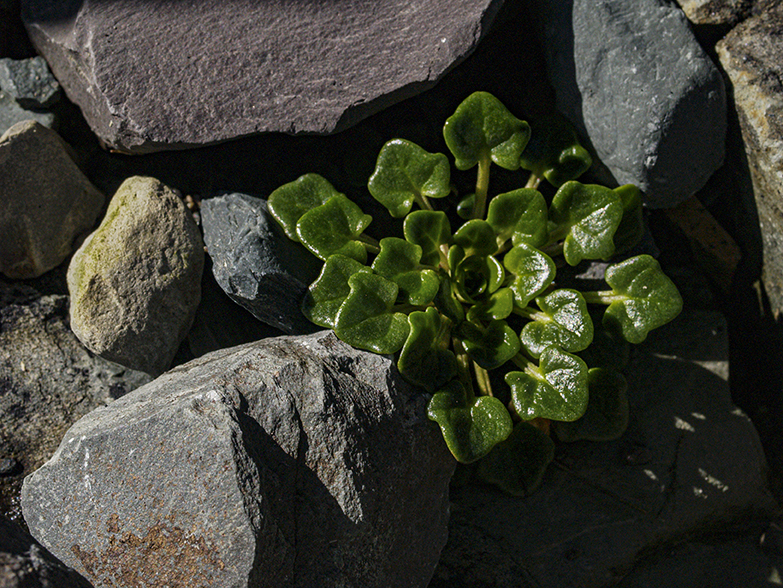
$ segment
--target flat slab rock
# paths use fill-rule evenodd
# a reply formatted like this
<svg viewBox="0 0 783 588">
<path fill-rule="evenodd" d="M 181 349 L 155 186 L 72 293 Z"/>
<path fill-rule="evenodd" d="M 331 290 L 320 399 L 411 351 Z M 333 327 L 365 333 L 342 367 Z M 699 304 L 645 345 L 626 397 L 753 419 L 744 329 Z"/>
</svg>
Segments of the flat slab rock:
<svg viewBox="0 0 783 588">
<path fill-rule="evenodd" d="M 83 418 L 70 429 L 53 459 L 24 481 L 22 504 L 32 535 L 66 563 L 81 572 L 97 586 L 279 587 L 426 587 L 445 541 L 448 515 L 448 485 L 455 463 L 435 426 L 426 419 L 426 397 L 401 381 L 391 358 L 356 350 L 337 340 L 330 331 L 299 337 L 279 337 L 215 352 L 172 370 L 148 385 Z"/>
<path fill-rule="evenodd" d="M 113 149 L 137 153 L 210 144 L 260 132 L 323 133 L 338 131 L 387 106 L 429 88 L 448 70 L 469 54 L 488 29 L 501 0 L 400 0 L 367 3 L 359 0 L 262 2 L 243 0 L 228 3 L 215 0 L 187 4 L 140 0 L 107 3 L 100 0 L 52 3 L 46 0 L 23 0 L 23 18 L 34 45 L 46 59 L 71 100 L 80 106 L 94 132 Z"/>
</svg>

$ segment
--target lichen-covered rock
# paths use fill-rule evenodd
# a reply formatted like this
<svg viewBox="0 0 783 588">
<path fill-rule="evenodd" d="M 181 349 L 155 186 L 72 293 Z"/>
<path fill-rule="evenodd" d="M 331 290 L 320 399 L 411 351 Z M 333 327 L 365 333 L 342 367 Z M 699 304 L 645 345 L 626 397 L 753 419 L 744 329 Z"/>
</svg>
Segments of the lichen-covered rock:
<svg viewBox="0 0 783 588">
<path fill-rule="evenodd" d="M 69 430 L 53 459 L 25 480 L 22 502 L 31 533 L 56 555 L 101 587 L 159 586 L 277 588 L 375 588 L 427 586 L 445 540 L 448 514 L 448 483 L 455 465 L 436 426 L 426 419 L 426 397 L 401 380 L 391 358 L 354 349 L 338 340 L 330 331 L 299 337 L 278 337 L 208 354 L 172 370 L 153 382 L 84 417 Z"/>
<path fill-rule="evenodd" d="M 0 89 L 0 135 L 6 132 L 16 124 L 27 121 L 34 121 L 48 128 L 55 128 L 57 119 L 54 113 L 45 111 L 33 111 L 22 108 L 10 94 Z"/>
<path fill-rule="evenodd" d="M 67 145 L 54 131 L 32 120 L 17 123 L 0 137 L 0 250 L 0 272 L 11 278 L 30 278 L 38 276 L 62 263 L 84 235 L 92 229 L 104 202 L 104 197 L 82 173 L 69 155 Z"/>
<path fill-rule="evenodd" d="M 59 99 L 60 93 L 59 84 L 51 73 L 44 59 L 40 56 L 22 60 L 14 60 L 6 58 L 0 59 L 0 88 L 12 96 L 22 108 L 43 109 L 50 107 Z"/>
<path fill-rule="evenodd" d="M 199 231 L 183 202 L 172 190 L 154 178 L 136 176 L 123 182 L 110 202 L 105 218 L 74 255 L 68 269 L 68 287 L 71 297 L 71 328 L 88 349 L 109 360 L 155 375 L 162 373 L 169 365 L 192 323 L 200 298 L 200 284 L 204 261 L 203 245 Z"/>
<path fill-rule="evenodd" d="M 690 21 L 697 25 L 733 25 L 750 14 L 755 0 L 676 0 Z"/>
</svg>

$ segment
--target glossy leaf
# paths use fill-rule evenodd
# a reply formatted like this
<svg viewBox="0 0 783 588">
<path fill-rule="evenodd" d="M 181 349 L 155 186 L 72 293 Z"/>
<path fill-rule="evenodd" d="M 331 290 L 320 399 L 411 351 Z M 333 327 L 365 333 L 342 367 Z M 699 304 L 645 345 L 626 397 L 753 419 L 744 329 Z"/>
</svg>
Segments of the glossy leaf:
<svg viewBox="0 0 783 588">
<path fill-rule="evenodd" d="M 580 145 L 575 131 L 569 122 L 559 114 L 556 113 L 535 119 L 531 124 L 531 138 L 521 158 L 521 167 L 530 171 L 537 176 L 545 178 L 549 183 L 556 187 L 562 186 L 565 182 L 576 179 L 589 169 L 592 164 L 592 159 L 588 151 Z"/>
<path fill-rule="evenodd" d="M 613 237 L 616 253 L 623 253 L 635 247 L 641 240 L 644 234 L 645 229 L 643 216 L 642 199 L 640 190 L 635 185 L 627 184 L 614 189 L 613 191 L 619 196 L 623 207 L 623 214 L 621 222 Z"/>
<path fill-rule="evenodd" d="M 392 217 L 399 218 L 404 216 L 410 211 L 414 201 L 421 202 L 421 197 L 432 198 L 441 198 L 450 194 L 450 167 L 447 157 L 440 153 L 434 154 L 428 152 L 414 143 L 401 139 L 395 139 L 386 143 L 381 150 L 378 157 L 375 170 L 368 183 L 368 188 L 372 196 L 388 209 Z"/>
<path fill-rule="evenodd" d="M 555 431 L 561 441 L 571 442 L 579 440 L 606 441 L 616 439 L 624 433 L 628 425 L 629 413 L 629 408 L 627 396 L 627 381 L 621 373 L 613 369 L 599 368 L 593 368 L 588 371 L 589 400 L 586 412 L 580 419 L 572 422 L 562 422 L 556 423 Z"/>
<path fill-rule="evenodd" d="M 682 299 L 676 287 L 664 273 L 655 259 L 648 255 L 640 255 L 608 267 L 605 274 L 605 280 L 614 291 L 603 319 L 608 328 L 618 328 L 626 340 L 635 344 L 641 343 L 646 337 L 649 331 L 665 324 L 674 319 L 682 309 Z"/>
<path fill-rule="evenodd" d="M 469 400 L 463 386 L 454 379 L 446 388 L 434 394 L 428 405 L 428 417 L 438 423 L 449 450 L 460 463 L 472 463 L 483 457 L 498 443 L 504 440 L 511 434 L 513 427 L 509 413 L 505 406 L 497 399 L 489 396 L 480 396 Z"/>
<path fill-rule="evenodd" d="M 299 238 L 296 227 L 299 220 L 305 213 L 325 203 L 335 196 L 340 194 L 326 179 L 317 174 L 311 173 L 302 176 L 296 180 L 279 187 L 271 193 L 267 201 L 269 211 L 282 227 L 287 236 L 293 240 L 299 242 Z"/>
<path fill-rule="evenodd" d="M 548 215 L 546 203 L 541 193 L 536 190 L 523 188 L 495 196 L 489 203 L 487 221 L 495 231 L 498 246 L 511 238 L 514 245 L 523 243 L 536 247 L 543 245 L 548 240 Z"/>
<path fill-rule="evenodd" d="M 552 225 L 549 231 L 564 237 L 563 255 L 569 265 L 577 265 L 582 259 L 609 259 L 615 252 L 613 238 L 622 218 L 622 204 L 620 198 L 614 191 L 599 185 L 586 185 L 572 181 L 564 184 L 556 193 L 551 204 L 549 217 Z"/>
<path fill-rule="evenodd" d="M 410 331 L 402 350 L 397 365 L 400 372 L 408 381 L 423 388 L 431 393 L 442 387 L 457 375 L 457 365 L 454 353 L 445 347 L 450 341 L 448 332 L 442 333 L 443 322 L 440 314 L 435 308 L 430 307 L 425 311 L 413 311 L 408 316 Z"/>
<path fill-rule="evenodd" d="M 438 266 L 440 262 L 440 247 L 445 244 L 449 245 L 451 237 L 451 228 L 446 214 L 441 211 L 414 211 L 407 216 L 404 222 L 403 231 L 406 240 L 422 248 L 421 264 L 432 266 Z"/>
<path fill-rule="evenodd" d="M 349 278 L 359 272 L 370 272 L 370 268 L 353 259 L 340 255 L 332 255 L 326 261 L 317 280 L 310 286 L 302 302 L 302 313 L 312 322 L 323 327 L 334 329 L 337 314 L 345 299 L 350 293 Z"/>
<path fill-rule="evenodd" d="M 535 299 L 540 311 L 533 314 L 534 320 L 526 324 L 522 330 L 520 338 L 522 345 L 533 357 L 538 358 L 546 348 L 554 346 L 573 353 L 586 349 L 593 340 L 593 324 L 584 298 L 578 291 L 569 289 L 559 289 Z"/>
<path fill-rule="evenodd" d="M 462 304 L 456 299 L 454 291 L 453 282 L 449 279 L 447 275 L 443 274 L 440 276 L 440 286 L 434 302 L 436 307 L 441 313 L 455 324 L 461 323 L 465 318 L 465 313 Z"/>
<path fill-rule="evenodd" d="M 464 220 L 472 219 L 476 201 L 476 197 L 475 192 L 466 196 L 459 201 L 456 208 L 457 215 Z"/>
<path fill-rule="evenodd" d="M 468 310 L 467 317 L 469 321 L 482 321 L 501 320 L 507 318 L 513 310 L 514 302 L 514 295 L 510 288 L 501 288 L 491 294 L 488 298 L 475 304 Z"/>
<path fill-rule="evenodd" d="M 359 272 L 349 277 L 350 292 L 337 313 L 334 331 L 341 340 L 355 347 L 381 354 L 390 354 L 400 350 L 407 338 L 410 329 L 407 316 L 401 313 L 393 312 L 392 308 L 397 298 L 398 288 L 394 282 L 371 272 Z"/>
<path fill-rule="evenodd" d="M 475 92 L 463 101 L 444 125 L 444 136 L 447 146 L 454 156 L 456 167 L 461 170 L 469 169 L 477 164 L 479 160 L 489 157 L 499 166 L 512 171 L 520 167 L 520 157 L 530 137 L 530 128 L 527 123 L 514 117 L 498 99 L 486 92 Z"/>
<path fill-rule="evenodd" d="M 551 258 L 533 247 L 520 243 L 511 249 L 504 258 L 503 263 L 507 271 L 515 276 L 510 286 L 514 294 L 515 304 L 520 308 L 526 308 L 531 300 L 543 292 L 552 282 L 556 273 L 556 266 Z"/>
<path fill-rule="evenodd" d="M 517 354 L 520 348 L 520 341 L 515 332 L 503 320 L 494 320 L 486 327 L 482 327 L 468 321 L 461 323 L 456 330 L 456 335 L 462 342 L 470 358 L 483 368 L 489 370 L 499 367 Z"/>
<path fill-rule="evenodd" d="M 542 352 L 538 368 L 531 365 L 523 371 L 513 371 L 506 374 L 505 380 L 511 389 L 511 405 L 521 420 L 531 420 L 537 417 L 560 421 L 573 421 L 581 417 L 587 408 L 588 398 L 588 369 L 585 363 L 579 358 L 555 347 L 551 347 Z"/>
<path fill-rule="evenodd" d="M 493 254 L 497 249 L 497 244 L 493 227 L 486 221 L 478 219 L 474 219 L 466 222 L 456 231 L 453 237 L 453 242 L 463 248 L 466 257 L 475 255 L 480 256 L 485 256 Z"/>
<path fill-rule="evenodd" d="M 432 270 L 423 268 L 419 263 L 422 251 L 421 247 L 405 240 L 393 237 L 380 240 L 380 251 L 372 265 L 372 269 L 378 274 L 394 281 L 399 287 L 399 300 L 403 303 L 415 305 L 427 305 L 434 299 L 439 287 L 438 275 Z"/>
<path fill-rule="evenodd" d="M 478 464 L 478 477 L 485 482 L 495 485 L 505 492 L 515 496 L 525 496 L 531 494 L 540 484 L 548 466 L 554 459 L 555 445 L 551 438 L 541 430 L 525 422 L 519 422 L 514 426 L 514 430 L 507 439 L 497 444 Z"/>
<path fill-rule="evenodd" d="M 471 304 L 487 298 L 498 289 L 505 279 L 505 272 L 502 265 L 493 257 L 482 257 L 472 256 L 460 260 L 456 265 L 453 275 L 456 290 L 463 300 Z M 451 257 L 453 261 L 457 259 L 459 251 L 455 245 L 454 253 Z"/>
<path fill-rule="evenodd" d="M 367 260 L 367 253 L 365 247 L 356 240 L 370 223 L 373 217 L 364 214 L 358 206 L 342 194 L 338 194 L 325 203 L 305 213 L 298 221 L 296 230 L 300 241 L 313 253 L 322 260 L 326 260 L 330 255 L 339 254 L 358 260 L 363 263 Z"/>
</svg>

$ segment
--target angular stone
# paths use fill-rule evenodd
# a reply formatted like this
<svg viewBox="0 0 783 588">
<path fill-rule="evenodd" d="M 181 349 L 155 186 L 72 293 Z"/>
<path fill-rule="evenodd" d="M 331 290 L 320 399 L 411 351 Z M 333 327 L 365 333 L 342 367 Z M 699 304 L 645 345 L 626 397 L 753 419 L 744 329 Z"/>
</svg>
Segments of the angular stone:
<svg viewBox="0 0 783 588">
<path fill-rule="evenodd" d="M 232 193 L 201 201 L 201 212 L 204 240 L 213 263 L 213 273 L 218 283 L 229 296 L 263 322 L 290 334 L 310 333 L 320 329 L 305 318 L 300 309 L 300 302 L 309 285 L 316 280 L 323 263 L 302 246 L 290 240 L 267 210 L 266 201 L 249 195 Z"/>
<path fill-rule="evenodd" d="M 44 548 L 29 534 L 0 514 L 0 585 L 4 588 L 93 588 L 88 581 L 74 570 L 66 566 Z"/>
<path fill-rule="evenodd" d="M 727 122 L 724 84 L 719 72 L 693 36 L 682 10 L 664 0 L 547 0 L 542 3 L 549 77 L 555 89 L 557 108 L 574 124 L 605 166 L 606 182 L 635 183 L 645 194 L 645 203 L 652 208 L 673 207 L 699 190 L 722 163 Z"/>
<path fill-rule="evenodd" d="M 94 225 L 105 199 L 82 173 L 68 154 L 68 146 L 55 132 L 34 121 L 29 120 L 15 125 L 0 137 L 0 260 L 0 272 L 11 278 L 29 278 L 38 276 L 62 263 Z"/>
<path fill-rule="evenodd" d="M 765 460 L 758 436 L 750 420 L 732 404 L 728 387 L 727 334 L 725 321 L 719 313 L 686 310 L 679 318 L 651 333 L 645 343 L 636 347 L 628 369 L 630 420 L 627 432 L 615 442 L 561 444 L 539 490 L 525 498 L 513 498 L 489 488 L 468 485 L 454 491 L 448 541 L 431 587 L 507 588 L 530 585 L 540 588 L 571 586 L 597 588 L 614 585 L 630 571 L 642 553 L 755 515 L 770 517 L 778 508 L 767 485 Z"/>
<path fill-rule="evenodd" d="M 155 585 L 285 587 L 426 587 L 446 538 L 448 482 L 455 465 L 436 427 L 426 419 L 426 398 L 401 380 L 391 358 L 356 350 L 336 339 L 330 331 L 299 337 L 279 337 L 213 353 L 178 367 L 105 408 L 94 411 L 73 426 L 50 462 L 24 480 L 23 509 L 32 534 L 56 555 L 99 585 Z"/>
<path fill-rule="evenodd" d="M 51 73 L 44 59 L 39 56 L 23 60 L 0 59 L 0 88 L 12 96 L 22 108 L 31 109 L 44 109 L 50 107 L 58 100 L 60 95 L 58 83 Z"/>
<path fill-rule="evenodd" d="M 34 44 L 48 62 L 71 100 L 80 106 L 94 132 L 111 147 L 136 153 L 209 144 L 260 132 L 327 133 L 341 130 L 389 105 L 431 87 L 447 71 L 472 51 L 493 19 L 501 0 L 398 0 L 391 2 L 255 2 L 251 0 L 199 2 L 184 9 L 176 3 L 151 3 L 140 0 L 111 4 L 100 0 L 54 3 L 42 0 L 24 0 L 23 18 Z"/>
<path fill-rule="evenodd" d="M 754 0 L 677 0 L 689 20 L 695 25 L 733 25 L 750 15 L 753 6 Z"/>
<path fill-rule="evenodd" d="M 3 134 L 16 124 L 26 121 L 32 120 L 46 127 L 51 128 L 56 125 L 56 118 L 54 114 L 50 112 L 34 112 L 23 108 L 15 101 L 11 95 L 0 89 L 0 134 Z"/>
<path fill-rule="evenodd" d="M 751 176 L 763 242 L 763 282 L 773 310 L 777 313 L 783 311 L 783 189 L 783 82 L 783 6 L 779 5 L 741 23 L 720 41 L 716 48 L 721 62 L 733 86 L 733 93 Z"/>
<path fill-rule="evenodd" d="M 203 244 L 199 230 L 181 199 L 169 188 L 154 178 L 135 176 L 124 181 L 110 202 L 105 218 L 74 255 L 69 266 L 67 278 L 71 301 L 71 328 L 88 349 L 111 361 L 155 375 L 162 373 L 169 365 L 192 323 L 200 298 L 200 283 L 204 262 Z"/>
</svg>

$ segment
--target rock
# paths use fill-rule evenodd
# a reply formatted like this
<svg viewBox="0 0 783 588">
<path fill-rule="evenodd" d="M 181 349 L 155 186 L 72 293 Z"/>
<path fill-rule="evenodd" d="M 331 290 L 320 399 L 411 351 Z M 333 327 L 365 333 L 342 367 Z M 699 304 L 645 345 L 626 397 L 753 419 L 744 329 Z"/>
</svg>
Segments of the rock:
<svg viewBox="0 0 783 588">
<path fill-rule="evenodd" d="M 80 106 L 94 132 L 113 148 L 137 153 L 210 144 L 260 132 L 325 133 L 339 131 L 385 107 L 433 86 L 437 80 L 472 51 L 491 23 L 501 0 L 424 0 L 377 3 L 241 2 L 201 2 L 186 9 L 174 4 L 151 5 L 140 1 L 107 4 L 100 0 L 53 4 L 43 0 L 24 0 L 22 16 L 34 45 L 48 62 L 71 100 Z"/>
<path fill-rule="evenodd" d="M 726 325 L 719 313 L 687 310 L 673 322 L 651 333 L 645 343 L 637 347 L 628 370 L 630 411 L 629 430 L 614 442 L 561 444 L 539 490 L 525 498 L 512 498 L 488 487 L 466 486 L 453 492 L 449 537 L 431 587 L 471 588 L 535 586 L 539 588 L 573 586 L 588 588 L 614 585 L 631 570 L 641 555 L 660 547 L 753 515 L 769 516 L 778 509 L 766 484 L 766 465 L 758 436 L 749 419 L 731 403 L 727 382 L 728 371 Z M 756 585 L 749 581 L 737 585 Z"/>
<path fill-rule="evenodd" d="M 696 25 L 733 25 L 750 15 L 752 8 L 753 0 L 677 0 L 689 20 Z"/>
<path fill-rule="evenodd" d="M 60 295 L 43 295 L 29 285 L 18 282 L 8 284 L 0 280 L 0 416 L 0 460 L 16 463 L 0 479 L 0 512 L 23 525 L 19 497 L 23 477 L 38 468 L 52 456 L 66 431 L 75 421 L 97 407 L 108 403 L 150 380 L 147 374 L 126 369 L 95 356 L 84 348 L 68 326 L 68 297 Z"/>
<path fill-rule="evenodd" d="M 82 173 L 69 155 L 67 144 L 53 131 L 34 121 L 25 121 L 15 125 L 0 137 L 0 175 L 3 179 L 0 189 L 0 272 L 11 278 L 29 278 L 38 276 L 62 263 L 93 226 L 105 199 Z"/>
<path fill-rule="evenodd" d="M 306 320 L 300 309 L 300 302 L 309 285 L 317 279 L 323 263 L 299 244 L 290 240 L 267 210 L 266 201 L 249 195 L 232 193 L 201 201 L 201 211 L 204 240 L 213 263 L 213 272 L 216 280 L 229 297 L 248 310 L 261 321 L 290 334 L 311 333 L 320 328 Z"/>
<path fill-rule="evenodd" d="M 783 310 L 783 261 L 779 253 L 783 247 L 783 220 L 780 213 L 783 202 L 783 97 L 783 35 L 783 6 L 779 5 L 743 22 L 730 32 L 716 47 L 722 65 L 730 79 L 751 176 L 763 242 L 763 281 L 773 312 L 778 313 Z"/>
<path fill-rule="evenodd" d="M 13 97 L 22 108 L 29 109 L 45 109 L 56 103 L 60 96 L 59 85 L 49 70 L 45 61 L 41 56 L 22 60 L 0 59 L 0 88 Z"/>
<path fill-rule="evenodd" d="M 34 121 L 46 127 L 51 128 L 56 126 L 56 118 L 54 114 L 50 112 L 34 112 L 23 108 L 15 101 L 11 95 L 0 89 L 0 135 L 6 132 L 12 127 L 18 123 L 26 121 Z"/>
<path fill-rule="evenodd" d="M 22 529 L 0 514 L 0 585 L 4 588 L 92 588 L 91 584 L 82 576 L 72 569 L 63 564 Z"/>
<path fill-rule="evenodd" d="M 98 586 L 175 585 L 201 586 L 308 587 L 349 587 L 426 586 L 446 538 L 448 482 L 455 464 L 434 425 L 426 419 L 427 398 L 400 380 L 391 358 L 356 350 L 336 339 L 330 331 L 299 337 L 280 337 L 212 353 L 170 371 L 148 385 L 83 418 L 71 428 L 51 461 L 25 480 L 22 503 L 33 536 Z"/>
<path fill-rule="evenodd" d="M 172 190 L 154 178 L 135 176 L 124 181 L 110 202 L 105 218 L 74 255 L 68 269 L 68 286 L 71 297 L 71 328 L 86 347 L 104 358 L 157 376 L 167 368 L 191 326 L 200 298 L 200 284 L 204 261 L 203 245 L 199 231 L 183 202 Z"/>
<path fill-rule="evenodd" d="M 636 184 L 644 192 L 646 205 L 653 208 L 673 207 L 698 191 L 722 163 L 726 129 L 726 100 L 722 76 L 693 36 L 683 12 L 664 0 L 569 0 L 564 2 L 549 0 L 542 3 L 542 10 L 549 78 L 555 89 L 557 107 L 575 126 L 608 170 L 608 176 L 601 181 Z"/>
</svg>

